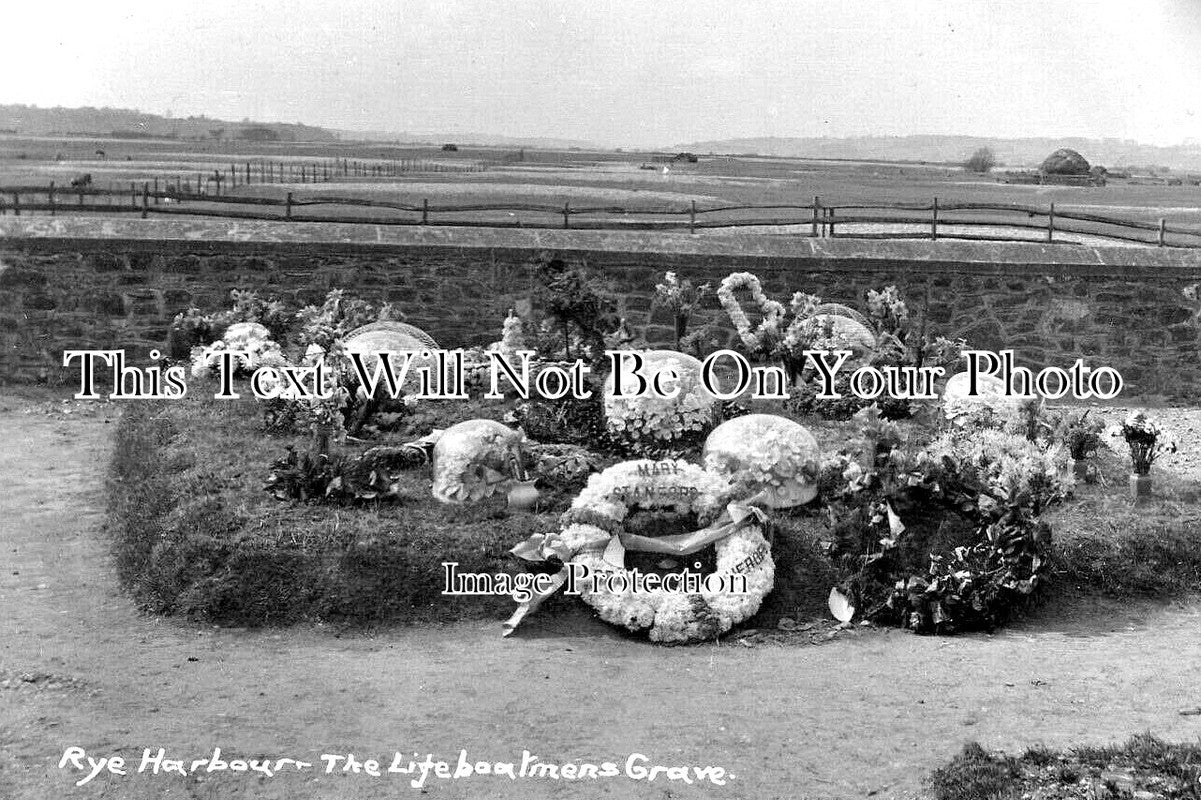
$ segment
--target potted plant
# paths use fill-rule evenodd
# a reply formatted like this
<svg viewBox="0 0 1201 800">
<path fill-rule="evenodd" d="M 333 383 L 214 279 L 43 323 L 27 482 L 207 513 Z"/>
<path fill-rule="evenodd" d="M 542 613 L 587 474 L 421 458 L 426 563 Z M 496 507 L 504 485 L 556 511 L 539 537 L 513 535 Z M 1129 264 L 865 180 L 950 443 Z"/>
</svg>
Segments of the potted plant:
<svg viewBox="0 0 1201 800">
<path fill-rule="evenodd" d="M 1150 473 L 1152 465 L 1162 455 L 1176 452 L 1177 446 L 1175 441 L 1153 420 L 1142 411 L 1134 411 L 1118 426 L 1114 426 L 1110 431 L 1111 438 L 1115 440 L 1120 437 L 1126 443 L 1132 463 L 1132 473 L 1129 480 L 1131 498 L 1137 503 L 1146 501 L 1152 495 L 1152 477 Z"/>
<path fill-rule="evenodd" d="M 1097 417 L 1089 418 L 1090 410 L 1086 410 L 1083 414 L 1068 413 L 1060 418 L 1056 431 L 1057 437 L 1069 453 L 1073 461 L 1074 474 L 1077 478 L 1090 482 L 1096 471 L 1087 460 L 1093 458 L 1103 442 L 1104 423 Z"/>
</svg>

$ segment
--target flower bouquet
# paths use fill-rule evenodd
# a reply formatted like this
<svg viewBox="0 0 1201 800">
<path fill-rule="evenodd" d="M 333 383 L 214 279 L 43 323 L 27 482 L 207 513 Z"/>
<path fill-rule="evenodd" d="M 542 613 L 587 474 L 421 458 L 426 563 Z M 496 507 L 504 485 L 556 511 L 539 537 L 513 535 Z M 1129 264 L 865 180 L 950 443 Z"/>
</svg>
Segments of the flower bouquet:
<svg viewBox="0 0 1201 800">
<path fill-rule="evenodd" d="M 655 289 L 654 306 L 668 309 L 673 314 L 675 349 L 681 349 L 681 341 L 685 338 L 689 321 L 712 289 L 708 283 L 695 287 L 689 279 L 678 279 L 676 272 L 665 272 L 664 283 L 657 284 Z"/>
<path fill-rule="evenodd" d="M 1107 429 L 1107 442 L 1113 449 L 1120 450 L 1123 441 L 1131 459 L 1133 472 L 1130 478 L 1131 497 L 1138 503 L 1151 495 L 1152 487 L 1150 471 L 1155 461 L 1163 455 L 1177 452 L 1177 442 L 1159 424 L 1147 416 L 1144 411 L 1138 410 L 1128 415 L 1120 425 L 1114 425 Z"/>
<path fill-rule="evenodd" d="M 1067 450 L 1073 461 L 1076 476 L 1090 482 L 1094 482 L 1096 471 L 1086 460 L 1093 458 L 1102 444 L 1102 435 L 1104 431 L 1104 423 L 1097 417 L 1089 417 L 1090 410 L 1086 410 L 1083 414 L 1066 413 L 1058 421 L 1055 432 L 1056 438 Z"/>
</svg>

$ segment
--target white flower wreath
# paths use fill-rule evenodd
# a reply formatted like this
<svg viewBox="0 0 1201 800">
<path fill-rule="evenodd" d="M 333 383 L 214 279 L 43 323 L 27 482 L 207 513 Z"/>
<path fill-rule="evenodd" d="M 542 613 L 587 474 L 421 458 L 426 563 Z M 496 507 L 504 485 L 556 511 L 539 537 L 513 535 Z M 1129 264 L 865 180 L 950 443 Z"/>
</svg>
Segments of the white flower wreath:
<svg viewBox="0 0 1201 800">
<path fill-rule="evenodd" d="M 728 275 L 721 283 L 716 293 L 722 308 L 726 311 L 745 346 L 754 353 L 771 346 L 783 335 L 780 328 L 786 310 L 782 304 L 767 297 L 757 276 L 747 271 Z M 735 290 L 749 289 L 762 314 L 762 321 L 753 331 L 750 322 L 735 296 Z"/>
<path fill-rule="evenodd" d="M 640 460 L 617 464 L 592 477 L 565 515 L 561 532 L 536 543 L 537 550 L 558 554 L 567 563 L 586 567 L 593 573 L 611 573 L 628 578 L 613 583 L 635 585 L 629 570 L 614 562 L 624 558 L 622 543 L 628 541 L 631 549 L 641 549 L 634 540 L 641 538 L 622 533 L 623 523 L 632 506 L 696 514 L 701 521 L 718 519 L 710 527 L 689 536 L 715 540 L 716 569 L 695 594 L 650 587 L 642 590 L 614 591 L 603 585 L 594 592 L 590 586 L 580 586 L 580 596 L 607 622 L 636 631 L 648 629 L 652 642 L 681 643 L 711 638 L 752 617 L 774 585 L 774 567 L 768 543 L 759 525 L 761 511 L 729 502 L 731 486 L 724 478 L 687 462 Z M 506 626 L 511 630 L 528 610 L 522 607 Z M 737 576 L 745 580 L 745 591 L 729 591 Z M 514 550 L 524 558 L 529 551 L 528 542 Z"/>
</svg>

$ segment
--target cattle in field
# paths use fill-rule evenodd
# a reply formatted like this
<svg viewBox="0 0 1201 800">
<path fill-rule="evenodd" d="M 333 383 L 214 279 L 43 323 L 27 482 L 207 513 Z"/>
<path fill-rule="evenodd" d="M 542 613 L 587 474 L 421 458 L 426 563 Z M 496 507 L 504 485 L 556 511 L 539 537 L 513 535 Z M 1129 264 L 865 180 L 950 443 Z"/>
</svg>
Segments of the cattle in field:
<svg viewBox="0 0 1201 800">
<path fill-rule="evenodd" d="M 82 188 L 92 186 L 92 175 L 88 173 L 75 178 L 71 182 L 71 187 L 76 188 Z"/>
</svg>

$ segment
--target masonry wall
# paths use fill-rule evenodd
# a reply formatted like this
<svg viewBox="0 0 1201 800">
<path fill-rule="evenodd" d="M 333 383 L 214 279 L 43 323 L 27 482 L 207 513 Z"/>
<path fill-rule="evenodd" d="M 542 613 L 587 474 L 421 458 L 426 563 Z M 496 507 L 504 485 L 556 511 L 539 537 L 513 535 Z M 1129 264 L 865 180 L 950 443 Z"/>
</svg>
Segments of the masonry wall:
<svg viewBox="0 0 1201 800">
<path fill-rule="evenodd" d="M 933 329 L 983 349 L 1013 348 L 1026 367 L 1069 366 L 1078 358 L 1119 369 L 1129 384 L 1128 392 L 1197 402 L 1201 397 L 1201 305 L 1191 287 L 1201 281 L 1201 258 L 1197 254 L 1141 248 L 1103 249 L 1062 246 L 788 240 L 772 237 L 702 237 L 574 232 L 380 231 L 342 226 L 260 226 L 160 221 L 154 222 L 0 221 L 0 381 L 62 380 L 61 353 L 64 349 L 125 348 L 139 364 L 149 349 L 164 346 L 172 316 L 192 305 L 208 311 L 227 307 L 230 288 L 254 289 L 297 305 L 318 302 L 330 288 L 393 304 L 448 348 L 495 341 L 507 310 L 526 298 L 533 284 L 532 264 L 546 252 L 586 263 L 603 274 L 626 319 L 658 344 L 670 341 L 670 320 L 650 308 L 654 285 L 670 269 L 699 282 L 718 282 L 733 270 L 759 274 L 769 294 L 783 300 L 799 290 L 860 307 L 866 290 L 896 284 L 913 309 L 925 307 Z M 714 301 L 697 322 L 718 321 L 733 342 L 726 318 Z"/>
</svg>

